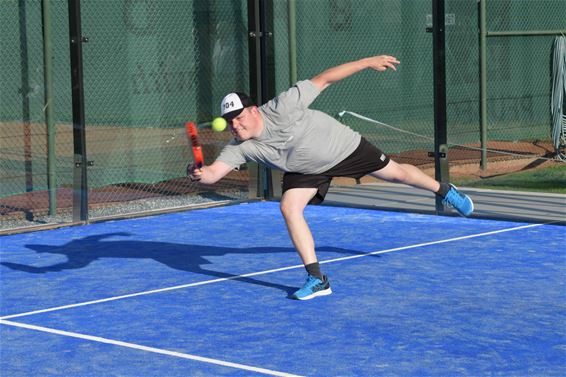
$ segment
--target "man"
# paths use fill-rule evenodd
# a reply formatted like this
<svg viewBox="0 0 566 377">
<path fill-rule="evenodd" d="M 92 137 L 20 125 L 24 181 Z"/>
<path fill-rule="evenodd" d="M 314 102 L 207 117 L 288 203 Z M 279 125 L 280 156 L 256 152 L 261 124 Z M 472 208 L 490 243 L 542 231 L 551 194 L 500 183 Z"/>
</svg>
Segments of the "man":
<svg viewBox="0 0 566 377">
<path fill-rule="evenodd" d="M 327 277 L 321 273 L 315 250 L 314 241 L 303 214 L 306 204 L 317 204 L 323 201 L 332 178 L 340 176 L 358 178 L 367 175 L 387 181 L 402 183 L 433 192 L 442 197 L 445 203 L 453 207 L 463 216 L 469 216 L 473 210 L 473 204 L 470 198 L 458 192 L 454 186 L 438 182 L 411 165 L 396 163 L 354 131 L 323 112 L 309 109 L 310 105 L 323 90 L 334 83 L 368 68 L 376 71 L 395 70 L 399 62 L 394 56 L 381 55 L 350 62 L 329 69 L 308 80 L 300 81 L 294 86 L 260 107 L 255 106 L 248 96 L 242 93 L 230 93 L 222 100 L 221 114 L 228 122 L 235 139 L 226 145 L 214 163 L 199 169 L 190 164 L 187 170 L 189 178 L 208 184 L 213 184 L 245 162 L 254 161 L 285 172 L 283 179 L 283 194 L 279 205 L 286 223 L 290 237 L 308 273 L 307 282 L 292 296 L 300 301 L 332 293 Z"/>
</svg>

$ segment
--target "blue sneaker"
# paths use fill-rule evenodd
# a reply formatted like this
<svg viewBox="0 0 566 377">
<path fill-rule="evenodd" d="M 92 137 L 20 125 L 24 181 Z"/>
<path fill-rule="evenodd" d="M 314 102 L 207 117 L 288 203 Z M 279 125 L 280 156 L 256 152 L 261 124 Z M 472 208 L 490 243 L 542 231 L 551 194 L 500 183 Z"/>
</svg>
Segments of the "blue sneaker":
<svg viewBox="0 0 566 377">
<path fill-rule="evenodd" d="M 298 300 L 308 300 L 318 296 L 322 296 L 329 295 L 332 293 L 329 282 L 326 276 L 323 276 L 323 280 L 320 279 L 309 274 L 305 283 L 302 288 L 295 292 L 291 297 Z"/>
<path fill-rule="evenodd" d="M 442 202 L 443 204 L 448 205 L 453 208 L 461 215 L 466 217 L 470 215 L 474 210 L 474 206 L 472 200 L 466 195 L 457 190 L 457 189 L 454 185 L 450 184 L 451 188 L 444 198 Z"/>
</svg>

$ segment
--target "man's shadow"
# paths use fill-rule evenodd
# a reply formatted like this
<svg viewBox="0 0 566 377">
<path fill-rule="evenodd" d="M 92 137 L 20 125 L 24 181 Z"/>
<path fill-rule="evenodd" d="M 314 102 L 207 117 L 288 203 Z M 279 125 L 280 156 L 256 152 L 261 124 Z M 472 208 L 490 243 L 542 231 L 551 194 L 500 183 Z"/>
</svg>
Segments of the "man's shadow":
<svg viewBox="0 0 566 377">
<path fill-rule="evenodd" d="M 110 237 L 131 236 L 129 233 L 119 232 L 100 235 L 90 236 L 69 242 L 60 246 L 29 244 L 25 246 L 39 253 L 44 253 L 64 255 L 67 261 L 43 267 L 38 267 L 16 263 L 4 262 L 0 264 L 14 270 L 37 274 L 84 268 L 94 261 L 104 258 L 152 259 L 173 269 L 210 276 L 216 278 L 226 278 L 257 285 L 279 289 L 285 292 L 288 297 L 295 292 L 297 288 L 228 273 L 207 269 L 202 266 L 213 263 L 206 258 L 233 254 L 248 254 L 253 255 L 278 252 L 296 254 L 293 248 L 272 247 L 235 248 L 148 241 L 122 240 L 104 240 Z M 363 252 L 331 247 L 319 247 L 316 251 L 328 251 L 351 255 L 365 254 Z"/>
</svg>

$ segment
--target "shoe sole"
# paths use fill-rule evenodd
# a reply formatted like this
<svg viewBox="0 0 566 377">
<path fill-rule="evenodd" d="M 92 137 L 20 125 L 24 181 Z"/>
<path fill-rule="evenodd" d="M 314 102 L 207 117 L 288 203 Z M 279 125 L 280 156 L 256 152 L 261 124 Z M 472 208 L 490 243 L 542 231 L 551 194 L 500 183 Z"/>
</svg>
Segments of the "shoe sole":
<svg viewBox="0 0 566 377">
<path fill-rule="evenodd" d="M 323 290 L 319 291 L 307 296 L 300 298 L 295 296 L 294 298 L 298 300 L 308 300 L 312 299 L 316 297 L 329 295 L 333 293 L 332 292 L 331 288 L 330 288 Z"/>
</svg>

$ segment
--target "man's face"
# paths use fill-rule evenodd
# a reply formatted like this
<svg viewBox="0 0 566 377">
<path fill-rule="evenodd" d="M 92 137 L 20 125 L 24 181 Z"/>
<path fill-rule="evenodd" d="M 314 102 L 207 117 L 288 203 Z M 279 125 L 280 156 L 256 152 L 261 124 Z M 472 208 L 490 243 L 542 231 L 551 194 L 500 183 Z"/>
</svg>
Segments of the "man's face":
<svg viewBox="0 0 566 377">
<path fill-rule="evenodd" d="M 240 141 L 250 140 L 251 138 L 259 135 L 258 131 L 261 127 L 260 122 L 260 115 L 256 107 L 246 107 L 240 114 L 234 118 L 229 123 L 230 130 L 235 137 Z"/>
</svg>

